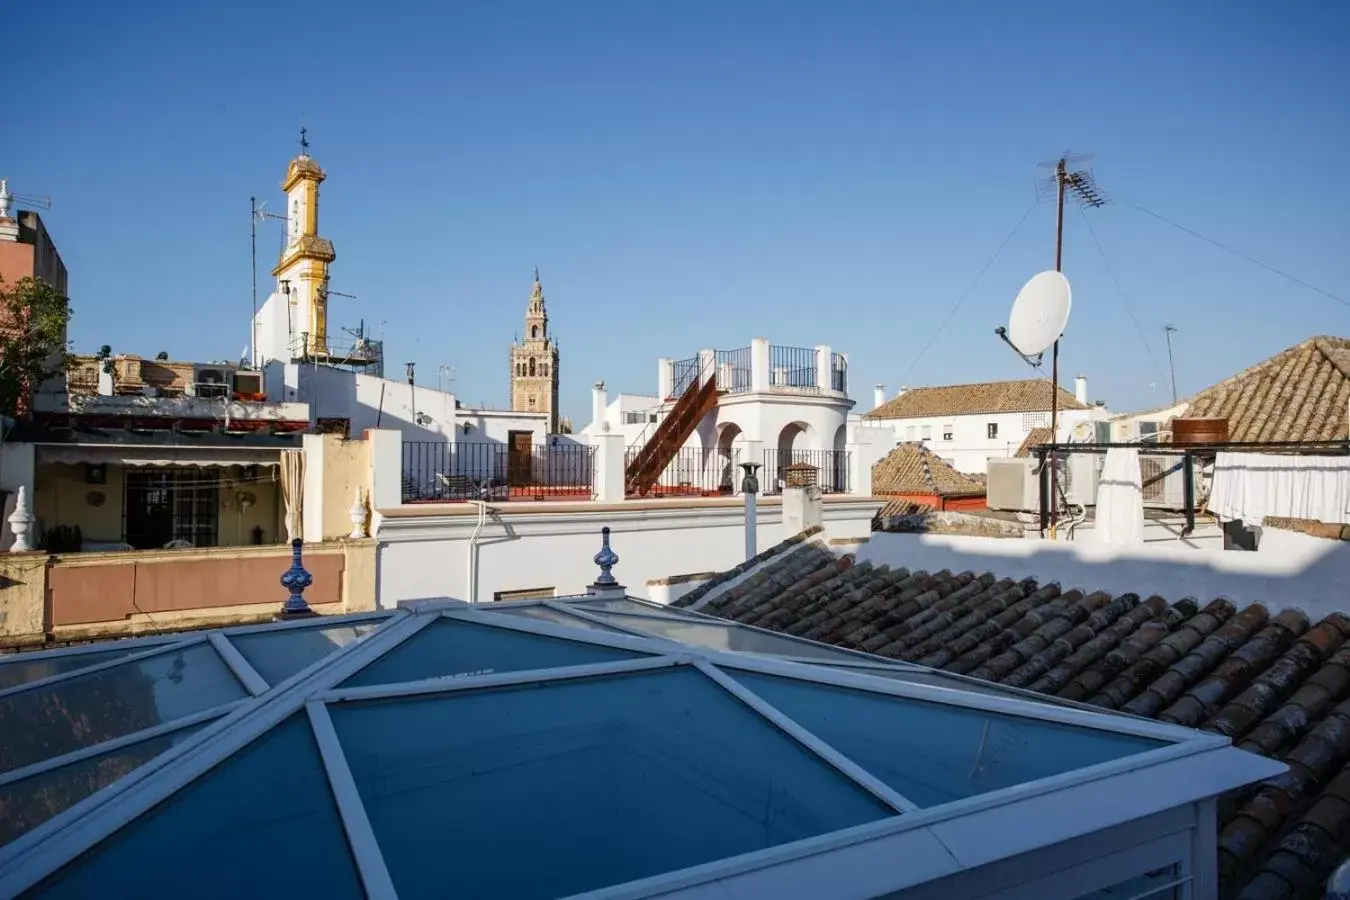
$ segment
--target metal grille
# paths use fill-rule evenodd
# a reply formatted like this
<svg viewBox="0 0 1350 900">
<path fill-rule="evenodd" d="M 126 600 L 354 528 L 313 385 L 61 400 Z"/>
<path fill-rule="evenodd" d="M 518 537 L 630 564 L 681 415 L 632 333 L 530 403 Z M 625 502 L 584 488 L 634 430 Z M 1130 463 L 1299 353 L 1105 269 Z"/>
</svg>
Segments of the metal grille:
<svg viewBox="0 0 1350 900">
<path fill-rule="evenodd" d="M 136 549 L 154 549 L 176 540 L 186 541 L 197 547 L 217 546 L 219 522 L 219 473 L 214 469 L 179 467 L 127 468 L 124 479 L 123 540 Z"/>
</svg>

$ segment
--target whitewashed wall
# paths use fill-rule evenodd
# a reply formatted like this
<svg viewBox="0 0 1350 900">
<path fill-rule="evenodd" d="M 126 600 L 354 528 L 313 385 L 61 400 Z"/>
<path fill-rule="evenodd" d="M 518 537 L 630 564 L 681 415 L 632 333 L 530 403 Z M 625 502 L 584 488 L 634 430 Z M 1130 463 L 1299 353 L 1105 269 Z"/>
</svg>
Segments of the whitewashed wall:
<svg viewBox="0 0 1350 900">
<path fill-rule="evenodd" d="M 1049 426 L 1049 411 L 1042 413 L 1008 413 L 879 420 L 894 427 L 896 441 L 922 441 L 937 455 L 950 461 L 960 471 L 975 474 L 985 474 L 988 459 L 1010 457 L 1015 453 L 1032 428 Z M 1060 413 L 1060 440 L 1068 440 L 1078 423 L 1106 418 L 1106 411 L 1094 408 L 1087 410 L 1065 410 Z M 997 425 L 997 438 L 988 438 L 988 427 L 991 423 Z M 942 439 L 948 429 L 951 425 L 952 440 L 948 441 Z"/>
<path fill-rule="evenodd" d="M 478 539 L 477 601 L 490 602 L 496 592 L 554 587 L 560 595 L 581 592 L 599 573 L 592 559 L 601 547 L 600 529 L 607 524 L 612 530 L 612 546 L 621 558 L 615 574 L 634 596 L 645 596 L 648 580 L 731 568 L 744 560 L 744 510 L 739 502 L 695 501 L 680 504 L 668 503 L 574 506 L 541 509 L 539 504 L 522 505 L 513 510 L 502 504 L 488 519 Z M 476 508 L 441 508 L 455 514 L 384 515 L 378 521 L 378 604 L 387 609 L 401 600 L 443 596 L 470 599 L 473 591 L 468 582 L 470 539 L 478 523 Z M 876 501 L 826 502 L 823 519 L 828 537 L 858 537 L 868 535 Z M 764 550 L 785 538 L 780 503 L 766 500 L 760 504 L 757 531 L 758 549 Z"/>
</svg>

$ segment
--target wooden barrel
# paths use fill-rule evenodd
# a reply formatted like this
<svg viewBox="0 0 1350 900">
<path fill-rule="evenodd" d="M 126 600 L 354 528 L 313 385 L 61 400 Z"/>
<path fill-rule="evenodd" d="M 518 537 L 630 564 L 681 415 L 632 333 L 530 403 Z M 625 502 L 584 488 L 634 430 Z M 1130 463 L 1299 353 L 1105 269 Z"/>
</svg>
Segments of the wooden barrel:
<svg viewBox="0 0 1350 900">
<path fill-rule="evenodd" d="M 1227 417 L 1183 417 L 1172 419 L 1172 442 L 1174 446 L 1194 446 L 1229 442 L 1229 423 Z"/>
</svg>

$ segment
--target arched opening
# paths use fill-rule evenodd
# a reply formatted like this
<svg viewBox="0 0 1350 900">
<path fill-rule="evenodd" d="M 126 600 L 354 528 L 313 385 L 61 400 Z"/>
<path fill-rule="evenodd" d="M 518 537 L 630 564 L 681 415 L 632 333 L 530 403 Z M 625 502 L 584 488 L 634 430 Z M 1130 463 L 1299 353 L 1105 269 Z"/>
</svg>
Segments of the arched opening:
<svg viewBox="0 0 1350 900">
<path fill-rule="evenodd" d="M 536 375 L 536 361 L 534 358 L 530 358 L 528 364 L 528 374 L 532 377 Z"/>
<path fill-rule="evenodd" d="M 531 328 L 531 339 L 538 339 L 539 333 L 539 329 L 538 325 L 533 325 Z"/>
<path fill-rule="evenodd" d="M 744 457 L 743 443 L 744 437 L 742 429 L 734 423 L 724 423 L 718 426 L 716 438 L 715 460 L 720 476 L 719 489 L 733 493 L 739 491 L 741 471 L 739 465 L 746 462 L 760 462 Z"/>
<path fill-rule="evenodd" d="M 809 426 L 802 422 L 791 422 L 784 426 L 778 436 L 777 451 L 771 458 L 766 460 L 764 485 L 776 490 L 784 479 L 783 469 L 794 463 L 805 463 L 818 464 L 818 460 L 810 458 L 812 454 L 808 451 Z"/>
<path fill-rule="evenodd" d="M 828 473 L 822 471 L 821 476 L 822 485 L 828 490 L 841 493 L 848 491 L 848 457 L 846 452 L 847 436 L 847 424 L 841 424 L 835 432 L 833 443 L 833 451 Z"/>
</svg>

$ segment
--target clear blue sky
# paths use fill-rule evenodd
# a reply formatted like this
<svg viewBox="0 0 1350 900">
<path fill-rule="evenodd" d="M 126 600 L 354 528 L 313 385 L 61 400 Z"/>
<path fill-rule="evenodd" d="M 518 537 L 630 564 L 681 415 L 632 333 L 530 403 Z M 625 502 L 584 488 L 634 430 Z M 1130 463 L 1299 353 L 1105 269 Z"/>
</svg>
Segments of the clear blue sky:
<svg viewBox="0 0 1350 900">
<path fill-rule="evenodd" d="M 895 387 L 1027 376 L 1028 372 L 993 335 L 1022 281 L 1052 264 L 1053 208 L 1038 206 L 924 356 L 917 355 L 1033 200 L 1037 163 L 1068 147 L 1091 150 L 1101 186 L 1350 300 L 1350 102 L 1350 4 L 1339 2 L 1058 3 L 940 2 L 423 3 L 333 4 L 270 2 L 113 4 L 79 1 L 11 5 L 6 11 L 8 85 L 1 170 L 17 192 L 53 195 L 47 220 L 70 271 L 77 351 L 168 352 L 175 358 L 235 358 L 249 337 L 248 196 L 281 208 L 279 185 L 303 116 L 327 179 L 320 228 L 337 246 L 332 286 L 361 300 L 334 298 L 330 322 L 383 324 L 391 372 L 414 359 L 423 384 L 452 363 L 464 402 L 507 403 L 507 346 L 520 328 L 534 264 L 540 265 L 562 357 L 562 409 L 580 425 L 589 419 L 589 385 L 603 377 L 613 390 L 653 391 L 656 358 L 745 345 L 755 335 L 792 345 L 828 343 L 851 354 L 853 395 L 867 409 L 874 381 Z M 1088 374 L 1094 395 L 1120 411 L 1167 401 L 1163 322 L 1176 325 L 1177 380 L 1184 395 L 1316 333 L 1350 334 L 1350 310 L 1118 203 L 1088 214 L 1159 365 L 1154 365 L 1076 208 L 1067 213 L 1066 267 L 1076 298 L 1063 356 L 1065 375 Z M 280 226 L 260 237 L 260 293 L 268 292 Z"/>
</svg>

